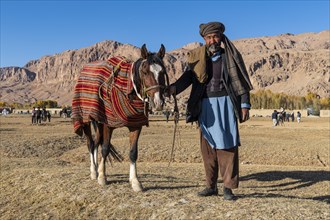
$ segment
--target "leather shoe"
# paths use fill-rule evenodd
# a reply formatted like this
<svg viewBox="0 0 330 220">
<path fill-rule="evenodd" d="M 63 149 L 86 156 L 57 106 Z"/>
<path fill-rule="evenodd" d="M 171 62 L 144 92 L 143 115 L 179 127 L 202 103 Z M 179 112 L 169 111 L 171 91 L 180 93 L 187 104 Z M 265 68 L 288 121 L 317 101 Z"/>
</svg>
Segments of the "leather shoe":
<svg viewBox="0 0 330 220">
<path fill-rule="evenodd" d="M 233 193 L 231 189 L 229 188 L 224 187 L 223 191 L 224 195 L 224 200 L 236 200 L 237 198 Z"/>
<path fill-rule="evenodd" d="M 203 197 L 209 196 L 218 195 L 218 191 L 217 188 L 211 189 L 213 188 L 205 188 L 205 189 L 197 193 L 198 196 Z"/>
</svg>

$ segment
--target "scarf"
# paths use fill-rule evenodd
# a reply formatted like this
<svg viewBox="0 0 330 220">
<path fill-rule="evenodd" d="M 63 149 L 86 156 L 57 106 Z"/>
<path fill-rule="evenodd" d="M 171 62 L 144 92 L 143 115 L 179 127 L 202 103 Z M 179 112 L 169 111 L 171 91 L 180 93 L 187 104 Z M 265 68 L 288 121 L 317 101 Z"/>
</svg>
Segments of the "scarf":
<svg viewBox="0 0 330 220">
<path fill-rule="evenodd" d="M 232 86 L 235 95 L 241 95 L 253 89 L 252 85 L 249 78 L 243 59 L 240 53 L 229 39 L 223 34 L 223 39 L 225 54 L 226 63 L 230 80 L 229 82 Z M 196 77 L 200 83 L 204 83 L 207 81 L 208 77 L 206 70 L 206 61 L 209 56 L 207 51 L 206 44 L 200 47 L 193 50 L 188 53 L 188 65 L 190 69 L 194 71 Z"/>
</svg>

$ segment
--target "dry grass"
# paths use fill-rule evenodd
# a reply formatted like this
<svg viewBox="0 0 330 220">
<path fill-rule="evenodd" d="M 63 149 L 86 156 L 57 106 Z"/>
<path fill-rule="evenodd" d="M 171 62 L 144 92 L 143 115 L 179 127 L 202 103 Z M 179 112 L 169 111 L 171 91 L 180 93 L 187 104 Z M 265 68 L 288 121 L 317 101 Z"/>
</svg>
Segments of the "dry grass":
<svg viewBox="0 0 330 220">
<path fill-rule="evenodd" d="M 130 188 L 128 181 L 129 166 L 128 161 L 128 132 L 125 128 L 115 130 L 112 142 L 125 157 L 125 163 L 115 163 L 113 167 L 108 166 L 107 172 L 109 185 L 101 187 L 89 178 L 89 157 L 84 139 L 78 137 L 72 133 L 72 126 L 69 119 L 54 118 L 52 122 L 37 126 L 30 125 L 30 117 L 13 115 L 8 117 L 1 117 L 0 137 L 1 141 L 1 180 L 0 213 L 1 219 L 329 219 L 329 205 L 330 201 L 329 184 L 329 118 L 304 118 L 301 123 L 286 123 L 285 126 L 272 128 L 271 118 L 253 118 L 240 126 L 241 141 L 240 154 L 240 188 L 234 191 L 240 198 L 234 202 L 223 201 L 222 196 L 206 198 L 198 198 L 195 193 L 204 188 L 204 173 L 199 150 L 199 132 L 195 127 L 180 120 L 174 154 L 174 162 L 168 167 L 174 127 L 173 122 L 166 123 L 162 118 L 153 118 L 148 128 L 143 129 L 139 144 L 138 174 L 145 189 L 143 193 L 134 193 Z M 221 188 L 221 179 L 217 186 Z"/>
</svg>

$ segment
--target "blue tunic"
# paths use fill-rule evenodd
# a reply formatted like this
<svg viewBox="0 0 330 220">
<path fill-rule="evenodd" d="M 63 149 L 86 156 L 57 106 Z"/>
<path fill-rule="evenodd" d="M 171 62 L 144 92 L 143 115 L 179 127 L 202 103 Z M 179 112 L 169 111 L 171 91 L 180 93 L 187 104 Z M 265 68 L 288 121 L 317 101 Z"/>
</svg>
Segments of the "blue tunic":
<svg viewBox="0 0 330 220">
<path fill-rule="evenodd" d="M 235 147 L 240 146 L 240 140 L 239 136 L 237 120 L 234 112 L 234 108 L 229 96 L 222 96 L 220 97 L 215 97 L 203 98 L 202 103 L 202 108 L 201 112 L 199 116 L 199 123 L 204 137 L 208 142 L 212 148 L 221 149 L 229 149 Z"/>
</svg>

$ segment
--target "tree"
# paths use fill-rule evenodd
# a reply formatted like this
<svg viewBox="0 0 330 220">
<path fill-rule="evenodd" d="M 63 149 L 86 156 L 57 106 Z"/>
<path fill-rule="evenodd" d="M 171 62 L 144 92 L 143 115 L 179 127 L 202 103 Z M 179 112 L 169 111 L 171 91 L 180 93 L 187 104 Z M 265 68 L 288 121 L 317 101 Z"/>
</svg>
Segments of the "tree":
<svg viewBox="0 0 330 220">
<path fill-rule="evenodd" d="M 305 97 L 297 96 L 291 96 L 284 93 L 273 93 L 269 90 L 259 90 L 256 92 L 251 94 L 250 100 L 253 108 L 258 109 L 278 109 L 282 107 L 286 109 L 303 109 L 308 107 L 312 107 L 316 110 L 325 109 L 330 109 L 330 98 L 320 98 L 317 94 L 309 92 Z"/>
<path fill-rule="evenodd" d="M 321 98 L 320 101 L 320 107 L 321 109 L 325 109 L 329 110 L 330 108 L 330 98 Z"/>
<path fill-rule="evenodd" d="M 57 101 L 49 100 L 44 100 L 46 101 L 40 100 L 36 101 L 38 102 L 33 103 L 33 106 L 36 106 L 50 108 L 54 108 L 58 107 L 58 105 Z"/>
<path fill-rule="evenodd" d="M 5 102 L 0 102 L 0 107 L 7 107 L 9 105 Z"/>
</svg>

